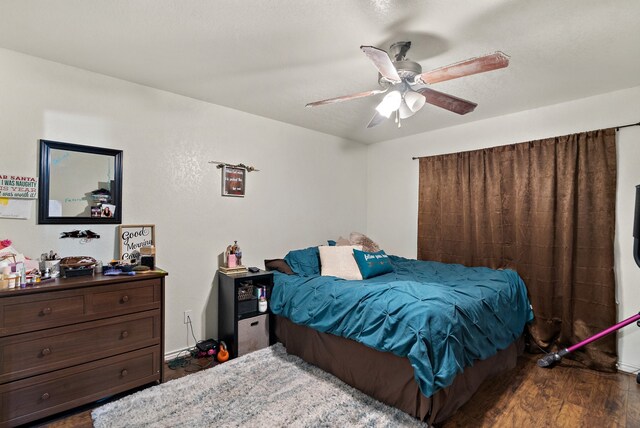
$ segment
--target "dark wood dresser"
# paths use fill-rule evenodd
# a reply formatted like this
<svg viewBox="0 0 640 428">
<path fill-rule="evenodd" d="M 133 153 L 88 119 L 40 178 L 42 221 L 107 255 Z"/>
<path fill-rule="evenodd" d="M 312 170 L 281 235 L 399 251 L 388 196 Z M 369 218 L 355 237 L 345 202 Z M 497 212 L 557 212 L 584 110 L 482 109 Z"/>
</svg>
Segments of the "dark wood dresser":
<svg viewBox="0 0 640 428">
<path fill-rule="evenodd" d="M 99 275 L 64 279 L 23 289 L 0 290 L 0 426 L 16 426 L 152 382 L 161 382 L 163 378 L 164 330 L 164 271 L 127 276 L 105 276 Z"/>
</svg>

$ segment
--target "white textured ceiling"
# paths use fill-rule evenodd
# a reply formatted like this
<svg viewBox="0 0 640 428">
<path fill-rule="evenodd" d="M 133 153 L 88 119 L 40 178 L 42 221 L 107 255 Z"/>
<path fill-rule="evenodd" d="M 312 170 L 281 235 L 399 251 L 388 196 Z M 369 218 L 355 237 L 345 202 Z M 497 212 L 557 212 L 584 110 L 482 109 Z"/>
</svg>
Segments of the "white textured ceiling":
<svg viewBox="0 0 640 428">
<path fill-rule="evenodd" d="M 640 85 L 640 0 L 459 0 L 234 0 L 0 0 L 0 46 L 43 58 L 361 142 L 372 143 L 444 127 Z M 413 41 L 408 57 L 420 63 L 425 71 L 472 57 L 500 50 L 512 57 L 508 68 L 437 84 L 433 88 L 480 104 L 474 112 L 462 116 L 428 105 L 397 128 L 391 119 L 376 128 L 365 129 L 380 96 L 313 108 L 303 108 L 308 102 L 377 88 L 377 71 L 358 47 L 371 44 L 386 50 L 392 42 L 402 40 Z"/>
</svg>

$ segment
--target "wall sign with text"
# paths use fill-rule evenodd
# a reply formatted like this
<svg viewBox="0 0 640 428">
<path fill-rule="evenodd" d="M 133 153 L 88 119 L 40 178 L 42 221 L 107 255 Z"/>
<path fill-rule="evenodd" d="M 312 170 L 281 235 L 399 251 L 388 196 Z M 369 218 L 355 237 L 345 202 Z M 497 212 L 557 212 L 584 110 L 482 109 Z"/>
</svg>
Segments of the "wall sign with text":
<svg viewBox="0 0 640 428">
<path fill-rule="evenodd" d="M 246 170 L 243 168 L 224 165 L 222 168 L 222 195 L 227 196 L 244 197 L 245 193 L 245 186 Z"/>
<path fill-rule="evenodd" d="M 37 194 L 38 178 L 36 177 L 13 175 L 0 173 L 0 198 L 27 199 L 37 199 Z"/>
<path fill-rule="evenodd" d="M 139 253 L 141 247 L 155 246 L 155 225 L 120 225 L 118 229 L 119 239 L 119 260 L 127 260 L 140 257 Z"/>
</svg>

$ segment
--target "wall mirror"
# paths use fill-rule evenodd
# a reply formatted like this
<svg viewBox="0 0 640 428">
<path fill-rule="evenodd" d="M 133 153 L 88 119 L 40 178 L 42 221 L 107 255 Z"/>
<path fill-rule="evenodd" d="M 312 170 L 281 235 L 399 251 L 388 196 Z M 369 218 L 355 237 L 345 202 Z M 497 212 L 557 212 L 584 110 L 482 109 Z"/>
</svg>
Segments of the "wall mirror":
<svg viewBox="0 0 640 428">
<path fill-rule="evenodd" d="M 46 140 L 40 140 L 40 153 L 38 203 L 38 224 L 120 224 L 122 216 L 122 151 Z"/>
</svg>

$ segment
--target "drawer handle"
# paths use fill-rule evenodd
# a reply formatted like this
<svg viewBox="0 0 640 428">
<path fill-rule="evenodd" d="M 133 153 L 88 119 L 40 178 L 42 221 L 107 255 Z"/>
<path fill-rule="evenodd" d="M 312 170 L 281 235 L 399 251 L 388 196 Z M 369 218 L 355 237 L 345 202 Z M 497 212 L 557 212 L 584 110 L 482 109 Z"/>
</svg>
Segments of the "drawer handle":
<svg viewBox="0 0 640 428">
<path fill-rule="evenodd" d="M 128 371 L 125 369 L 124 368 L 121 372 L 121 376 L 124 377 L 128 375 Z"/>
<path fill-rule="evenodd" d="M 259 324 L 259 321 L 255 321 L 250 324 L 251 326 L 255 326 Z"/>
<path fill-rule="evenodd" d="M 51 352 L 50 348 L 45 348 L 43 349 L 42 349 L 41 353 L 43 356 L 47 356 L 47 355 L 51 354 Z"/>
<path fill-rule="evenodd" d="M 126 331 L 122 331 L 121 333 L 121 337 L 123 338 L 127 338 L 129 335 L 128 331 L 124 330 Z"/>
<path fill-rule="evenodd" d="M 121 299 L 121 303 L 125 303 L 129 301 L 129 297 L 128 295 L 124 295 Z"/>
<path fill-rule="evenodd" d="M 52 313 L 52 309 L 50 307 L 46 307 L 42 309 L 41 313 L 44 315 L 48 315 Z"/>
<path fill-rule="evenodd" d="M 44 402 L 44 400 L 48 400 L 50 397 L 49 393 L 45 393 L 43 394 L 42 394 L 41 398 Z"/>
</svg>

